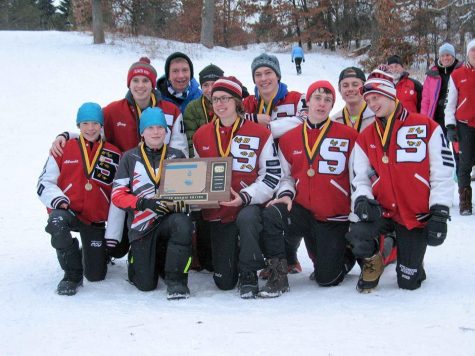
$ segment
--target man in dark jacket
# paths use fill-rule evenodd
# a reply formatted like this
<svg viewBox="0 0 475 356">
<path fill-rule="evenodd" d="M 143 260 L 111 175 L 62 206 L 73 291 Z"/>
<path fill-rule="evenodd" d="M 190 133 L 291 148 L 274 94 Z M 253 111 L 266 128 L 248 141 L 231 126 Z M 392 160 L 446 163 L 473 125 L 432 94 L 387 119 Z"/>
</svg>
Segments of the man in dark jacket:
<svg viewBox="0 0 475 356">
<path fill-rule="evenodd" d="M 166 59 L 165 66 L 165 75 L 159 78 L 157 82 L 157 89 L 161 94 L 163 99 L 171 102 L 178 106 L 183 114 L 187 105 L 193 100 L 200 97 L 202 93 L 197 82 L 193 77 L 194 74 L 192 61 L 186 54 L 179 52 L 175 52 Z"/>
</svg>

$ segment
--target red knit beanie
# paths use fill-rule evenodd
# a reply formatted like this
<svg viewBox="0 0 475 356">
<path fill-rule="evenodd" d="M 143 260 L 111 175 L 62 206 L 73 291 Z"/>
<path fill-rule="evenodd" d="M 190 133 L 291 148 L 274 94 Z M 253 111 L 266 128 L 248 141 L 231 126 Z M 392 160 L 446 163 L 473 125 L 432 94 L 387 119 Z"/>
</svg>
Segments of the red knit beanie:
<svg viewBox="0 0 475 356">
<path fill-rule="evenodd" d="M 229 76 L 225 77 L 222 77 L 216 81 L 214 83 L 212 87 L 211 94 L 211 95 L 216 91 L 222 91 L 226 92 L 235 97 L 239 99 L 242 99 L 242 84 L 238 79 L 233 76 Z"/>
<path fill-rule="evenodd" d="M 131 65 L 128 72 L 127 79 L 127 87 L 130 87 L 130 83 L 133 77 L 141 75 L 149 78 L 152 83 L 152 88 L 155 88 L 156 85 L 157 73 L 155 69 L 151 64 L 150 58 L 146 57 L 141 57 L 139 61 Z"/>
<path fill-rule="evenodd" d="M 317 89 L 322 88 L 329 90 L 332 93 L 333 97 L 333 104 L 335 103 L 336 97 L 335 90 L 331 83 L 328 81 L 324 80 L 320 80 L 311 84 L 307 90 L 306 99 L 307 103 L 310 99 L 310 97 Z"/>
</svg>

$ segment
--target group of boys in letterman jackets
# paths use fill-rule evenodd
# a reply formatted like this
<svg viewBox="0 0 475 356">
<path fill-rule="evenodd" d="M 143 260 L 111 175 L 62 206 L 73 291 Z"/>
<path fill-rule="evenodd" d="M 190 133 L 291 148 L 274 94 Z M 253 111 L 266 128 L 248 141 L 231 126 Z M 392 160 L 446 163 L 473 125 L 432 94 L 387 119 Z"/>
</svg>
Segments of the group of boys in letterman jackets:
<svg viewBox="0 0 475 356">
<path fill-rule="evenodd" d="M 160 276 L 166 282 L 168 299 L 189 298 L 188 273 L 192 265 L 193 232 L 198 222 L 207 227 L 198 233 L 197 239 L 208 239 L 209 266 L 218 289 L 229 290 L 238 286 L 241 299 L 277 297 L 289 290 L 288 274 L 301 271 L 296 252 L 302 239 L 315 268 L 311 276 L 319 286 L 338 286 L 357 262 L 361 268 L 356 290 L 367 293 L 376 288 L 386 264 L 395 261 L 398 287 L 410 290 L 418 289 L 426 278 L 423 262 L 427 246 L 438 246 L 445 240 L 454 186 L 452 178 L 455 165 L 450 145 L 441 127 L 429 117 L 406 109 L 398 99 L 392 75 L 377 68 L 368 77 L 357 67 L 345 68 L 339 76 L 338 89 L 346 104 L 341 111 L 330 117 L 336 98 L 335 88 L 325 79 L 312 83 L 304 94 L 288 90 L 282 81 L 279 62 L 275 56 L 262 54 L 254 59 L 251 66 L 255 86 L 254 95 L 248 95 L 239 80 L 211 64 L 198 74 L 202 90 L 198 93 L 191 60 L 183 53 L 175 52 L 165 62 L 165 74 L 156 90 L 157 72 L 146 56 L 133 64 L 127 73 L 127 96 L 102 108 L 96 103 L 85 103 L 78 110 L 76 121 L 80 134 L 65 132 L 57 137 L 38 183 L 38 195 L 48 210 L 47 230 L 65 275 L 56 288 L 59 295 L 74 295 L 83 282 L 83 275 L 90 282 L 105 279 L 110 256 L 121 257 L 128 253 L 128 281 L 143 291 L 155 290 Z M 190 157 L 233 157 L 231 198 L 215 209 L 204 209 L 194 218 L 186 202 L 162 200 L 157 194 L 164 160 Z M 82 248 L 71 231 L 79 232 Z M 387 236 L 393 244 L 385 251 Z M 258 271 L 265 282 L 259 286 Z"/>
</svg>

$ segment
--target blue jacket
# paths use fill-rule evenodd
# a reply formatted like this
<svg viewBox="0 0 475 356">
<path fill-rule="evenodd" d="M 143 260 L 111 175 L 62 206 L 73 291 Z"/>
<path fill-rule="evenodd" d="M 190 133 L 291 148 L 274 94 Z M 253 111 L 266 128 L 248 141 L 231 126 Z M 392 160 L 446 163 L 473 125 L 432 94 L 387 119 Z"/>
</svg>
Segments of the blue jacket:
<svg viewBox="0 0 475 356">
<path fill-rule="evenodd" d="M 291 57 L 292 61 L 296 58 L 300 58 L 304 59 L 304 52 L 302 48 L 303 47 L 298 46 L 294 46 L 292 50 Z"/>
<path fill-rule="evenodd" d="M 158 79 L 157 84 L 157 90 L 161 93 L 162 99 L 171 102 L 176 105 L 180 108 L 181 113 L 184 113 L 186 106 L 193 100 L 201 97 L 202 93 L 198 83 L 194 78 L 191 79 L 189 87 L 188 87 L 186 96 L 183 98 L 175 96 L 169 92 L 168 87 L 168 81 L 164 75 Z"/>
</svg>

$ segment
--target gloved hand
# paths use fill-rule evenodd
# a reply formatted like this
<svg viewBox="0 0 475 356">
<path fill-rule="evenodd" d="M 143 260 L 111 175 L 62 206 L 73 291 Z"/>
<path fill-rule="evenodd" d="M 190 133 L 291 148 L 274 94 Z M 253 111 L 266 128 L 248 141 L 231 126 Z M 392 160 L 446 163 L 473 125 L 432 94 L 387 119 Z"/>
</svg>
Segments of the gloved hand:
<svg viewBox="0 0 475 356">
<path fill-rule="evenodd" d="M 372 222 L 378 220 L 382 215 L 382 209 L 378 201 L 373 199 L 370 199 L 365 196 L 359 196 L 356 200 L 354 206 L 354 213 L 359 217 L 361 221 L 366 222 Z"/>
<path fill-rule="evenodd" d="M 377 224 L 370 222 L 358 222 L 356 223 L 351 223 L 348 231 L 345 236 L 351 247 L 353 253 L 356 258 L 366 258 L 370 257 L 374 254 L 377 249 L 377 237 L 379 232 Z"/>
<path fill-rule="evenodd" d="M 431 216 L 427 223 L 425 227 L 425 231 L 427 238 L 429 246 L 436 246 L 441 245 L 444 241 L 446 237 L 447 233 L 447 220 L 450 219 L 449 212 L 449 208 L 445 206 L 436 204 L 432 206 L 430 210 Z"/>
<path fill-rule="evenodd" d="M 113 249 L 117 246 L 119 242 L 117 240 L 113 239 L 105 239 L 106 245 L 108 249 Z"/>
<path fill-rule="evenodd" d="M 140 198 L 137 202 L 136 208 L 139 210 L 143 211 L 147 209 L 152 210 L 159 217 L 165 216 L 171 212 L 167 205 L 166 204 L 167 200 L 152 198 Z"/>
<path fill-rule="evenodd" d="M 458 142 L 458 138 L 456 128 L 454 125 L 447 125 L 447 137 L 448 141 L 453 142 Z"/>
<path fill-rule="evenodd" d="M 177 213 L 183 213 L 188 215 L 191 211 L 190 205 L 185 203 L 184 201 L 175 201 L 174 204 L 174 211 Z"/>
</svg>

